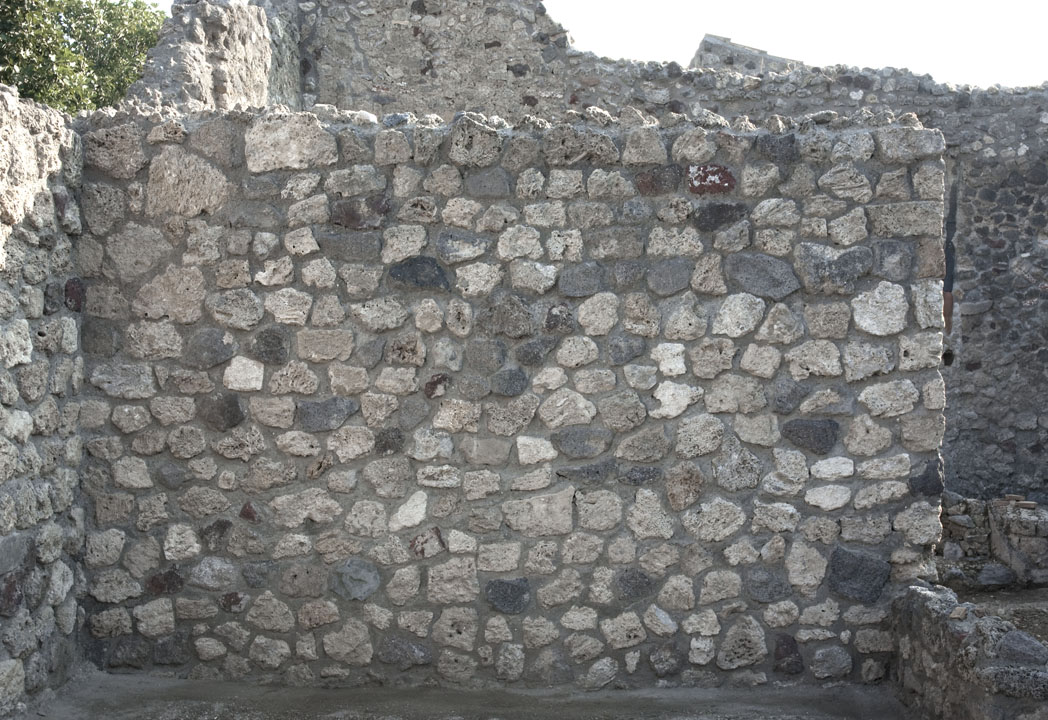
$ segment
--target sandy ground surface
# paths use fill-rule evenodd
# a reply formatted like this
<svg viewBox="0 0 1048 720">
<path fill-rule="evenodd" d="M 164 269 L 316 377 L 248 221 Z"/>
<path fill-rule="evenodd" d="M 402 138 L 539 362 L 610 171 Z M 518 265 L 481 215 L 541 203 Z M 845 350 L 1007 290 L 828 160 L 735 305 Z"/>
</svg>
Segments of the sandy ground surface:
<svg viewBox="0 0 1048 720">
<path fill-rule="evenodd" d="M 85 669 L 55 696 L 24 713 L 25 720 L 431 720 L 533 720 L 546 719 L 599 720 L 916 720 L 893 698 L 889 688 L 846 685 L 830 687 L 809 686 L 703 690 L 685 689 L 586 692 L 566 690 L 522 691 L 477 691 L 385 688 L 328 690 L 245 685 L 237 683 L 188 681 L 144 675 L 109 675 Z"/>
</svg>

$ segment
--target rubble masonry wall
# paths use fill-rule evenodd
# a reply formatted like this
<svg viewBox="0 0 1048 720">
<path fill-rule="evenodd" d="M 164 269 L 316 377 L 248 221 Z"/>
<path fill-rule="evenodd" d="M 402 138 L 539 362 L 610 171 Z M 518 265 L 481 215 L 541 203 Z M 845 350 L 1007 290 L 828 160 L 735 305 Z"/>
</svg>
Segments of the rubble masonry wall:
<svg viewBox="0 0 1048 720">
<path fill-rule="evenodd" d="M 168 666 L 188 675 L 341 684 L 364 682 L 621 686 L 766 682 L 778 676 L 879 680 L 890 656 L 889 602 L 908 582 L 931 572 L 930 549 L 940 532 L 938 487 L 919 481 L 943 438 L 945 389 L 940 375 L 943 163 L 942 134 L 910 124 L 857 125 L 827 117 L 767 131 L 733 131 L 712 115 L 701 125 L 592 111 L 574 124 L 506 123 L 470 113 L 451 124 L 320 108 L 318 113 L 210 112 L 173 119 L 98 114 L 85 128 L 84 235 L 79 244 L 79 271 L 88 286 L 82 341 L 90 390 L 79 411 L 84 434 L 83 488 L 91 525 L 84 556 L 87 654 L 107 668 Z"/>
<path fill-rule="evenodd" d="M 79 349 L 79 313 L 85 300 L 84 284 L 74 274 L 75 240 L 82 230 L 76 195 L 80 182 L 80 142 L 62 114 L 20 98 L 7 87 L 0 88 L 0 341 L 0 713 L 10 712 L 24 695 L 61 684 L 78 656 L 76 625 L 84 617 L 76 599 L 84 579 L 80 563 L 85 533 L 85 514 L 80 504 L 78 471 L 83 453 L 78 421 L 84 362 Z"/>
<path fill-rule="evenodd" d="M 944 446 L 946 486 L 961 495 L 986 499 L 1013 492 L 1046 502 L 1048 418 L 1031 388 L 1046 383 L 1044 322 L 1048 276 L 1048 99 L 1045 88 L 976 88 L 940 83 L 903 69 L 816 68 L 760 54 L 714 37 L 705 39 L 691 67 L 601 58 L 572 49 L 567 32 L 534 1 L 430 0 L 370 0 L 353 4 L 260 2 L 267 12 L 273 57 L 268 94 L 265 67 L 256 61 L 241 73 L 258 79 L 252 84 L 226 83 L 226 57 L 239 57 L 246 35 L 232 18 L 243 11 L 236 2 L 179 4 L 142 88 L 165 86 L 164 99 L 186 108 L 250 106 L 280 103 L 309 109 L 316 103 L 384 115 L 391 113 L 436 114 L 448 121 L 465 109 L 516 121 L 526 116 L 566 119 L 592 105 L 615 114 L 629 105 L 659 117 L 678 112 L 698 119 L 707 111 L 774 129 L 778 116 L 797 117 L 820 112 L 917 115 L 925 127 L 940 128 L 946 137 L 947 189 L 956 188 L 957 214 L 954 330 L 945 339 L 952 363 L 943 368 L 950 401 Z M 187 93 L 169 80 L 180 73 L 202 78 L 200 90 Z M 220 65 L 213 83 L 209 61 Z"/>
</svg>

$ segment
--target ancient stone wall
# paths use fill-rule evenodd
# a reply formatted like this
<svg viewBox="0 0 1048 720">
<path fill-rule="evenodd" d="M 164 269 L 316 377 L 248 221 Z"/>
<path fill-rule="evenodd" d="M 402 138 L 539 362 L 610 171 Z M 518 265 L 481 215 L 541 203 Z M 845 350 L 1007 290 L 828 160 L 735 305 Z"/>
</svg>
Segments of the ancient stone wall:
<svg viewBox="0 0 1048 720">
<path fill-rule="evenodd" d="M 0 715 L 12 712 L 25 694 L 60 684 L 78 655 L 74 632 L 78 617 L 77 591 L 83 587 L 79 561 L 84 542 L 85 518 L 79 503 L 79 466 L 83 449 L 78 430 L 79 397 L 83 376 L 77 317 L 86 297 L 83 285 L 73 276 L 74 238 L 81 232 L 81 217 L 74 197 L 80 182 L 80 143 L 62 114 L 18 97 L 11 87 L 0 86 L 0 369 Z"/>
<path fill-rule="evenodd" d="M 729 130 L 713 115 L 701 127 L 670 118 L 659 127 L 634 110 L 615 118 L 597 110 L 575 124 L 518 123 L 467 114 L 452 125 L 321 108 L 321 113 L 210 113 L 168 121 L 98 113 L 84 130 L 87 233 L 81 242 L 80 271 L 89 282 L 83 342 L 91 394 L 80 412 L 87 452 L 83 483 L 92 525 L 87 541 L 86 652 L 105 668 L 171 666 L 194 677 L 273 678 L 292 683 L 426 682 L 609 685 L 760 683 L 783 677 L 879 679 L 892 649 L 887 607 L 904 583 L 930 573 L 930 546 L 940 534 L 938 489 L 912 480 L 934 461 L 943 430 L 944 388 L 940 378 L 943 136 L 915 125 L 785 122 L 778 132 Z"/>
<path fill-rule="evenodd" d="M 278 0 L 248 3 L 243 0 L 219 2 L 182 3 L 176 0 L 171 7 L 171 17 L 165 21 L 156 47 L 150 50 L 142 78 L 129 89 L 128 100 L 149 106 L 174 105 L 184 111 L 211 108 L 228 109 L 283 104 L 293 108 L 301 107 L 301 88 L 298 47 L 300 34 L 297 4 Z"/>
<path fill-rule="evenodd" d="M 943 588 L 912 587 L 894 604 L 893 623 L 897 646 L 895 674 L 905 701 L 922 712 L 922 716 L 934 720 L 953 718 L 964 720 L 1038 720 L 1044 717 L 1045 702 L 1048 698 L 1048 648 L 1034 636 L 997 617 L 977 615 L 975 605 L 959 602 L 953 591 Z"/>
<path fill-rule="evenodd" d="M 306 3 L 286 8 L 265 4 L 271 23 L 287 28 L 279 75 L 283 92 L 269 95 L 292 107 L 311 107 L 316 103 L 376 113 L 438 114 L 447 121 L 462 110 L 476 110 L 515 122 L 528 115 L 570 119 L 591 105 L 615 113 L 628 105 L 659 116 L 682 112 L 699 119 L 709 111 L 734 119 L 741 130 L 753 123 L 775 129 L 778 115 L 798 117 L 813 113 L 917 115 L 925 127 L 941 128 L 947 140 L 948 187 L 957 187 L 955 323 L 946 341 L 951 364 L 943 369 L 950 399 L 944 457 L 946 485 L 964 496 L 988 498 L 1011 492 L 1047 502 L 1048 464 L 1042 461 L 1048 437 L 1048 418 L 1032 388 L 1046 386 L 1044 317 L 1048 310 L 1048 211 L 1045 207 L 1048 183 L 1048 92 L 1044 87 L 1023 89 L 957 87 L 898 69 L 812 68 L 713 37 L 706 37 L 691 67 L 600 58 L 571 49 L 567 33 L 533 0 L 494 3 L 475 0 L 368 0 L 356 3 Z M 143 87 L 157 87 L 159 78 L 201 74 L 203 60 L 160 51 Z M 181 5 L 181 26 L 195 27 L 220 10 L 203 2 Z M 190 103 L 170 83 L 157 96 L 184 107 L 223 107 L 202 92 Z M 262 104 L 263 99 L 255 96 L 242 104 Z"/>
</svg>

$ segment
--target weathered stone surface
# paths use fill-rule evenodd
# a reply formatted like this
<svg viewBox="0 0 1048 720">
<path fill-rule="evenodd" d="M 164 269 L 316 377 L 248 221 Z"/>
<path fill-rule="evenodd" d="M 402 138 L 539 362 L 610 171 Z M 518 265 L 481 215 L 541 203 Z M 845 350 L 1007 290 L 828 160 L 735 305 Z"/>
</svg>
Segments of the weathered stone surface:
<svg viewBox="0 0 1048 720">
<path fill-rule="evenodd" d="M 430 602 L 440 603 L 473 602 L 476 598 L 480 591 L 475 560 L 471 557 L 452 558 L 445 563 L 431 567 L 428 575 L 427 596 Z"/>
<path fill-rule="evenodd" d="M 798 419 L 788 421 L 781 426 L 782 435 L 793 443 L 820 455 L 827 455 L 836 444 L 840 433 L 840 428 L 838 422 L 831 420 L 811 420 Z"/>
<path fill-rule="evenodd" d="M 596 414 L 596 407 L 582 395 L 565 387 L 551 394 L 538 408 L 538 416 L 551 430 L 570 425 L 584 425 L 589 423 Z"/>
<path fill-rule="evenodd" d="M 402 672 L 406 671 L 415 666 L 429 665 L 433 663 L 433 651 L 427 644 L 414 639 L 400 636 L 387 636 L 382 639 L 379 645 L 375 656 L 380 662 L 395 666 Z"/>
<path fill-rule="evenodd" d="M 670 516 L 663 510 L 658 495 L 653 491 L 641 488 L 637 491 L 634 504 L 629 509 L 626 516 L 627 525 L 638 539 L 654 537 L 669 539 L 674 533 L 674 523 Z"/>
<path fill-rule="evenodd" d="M 352 666 L 364 666 L 370 664 L 374 652 L 367 626 L 359 621 L 351 619 L 345 622 L 339 632 L 324 635 L 322 643 L 325 653 L 334 660 Z"/>
<path fill-rule="evenodd" d="M 177 214 L 187 217 L 193 217 L 205 212 L 212 215 L 223 206 L 235 188 L 219 170 L 200 158 L 185 152 L 180 147 L 167 145 L 150 162 L 146 209 L 149 215 Z"/>
<path fill-rule="evenodd" d="M 722 642 L 716 657 L 717 667 L 726 670 L 731 670 L 756 664 L 765 658 L 768 653 L 765 635 L 763 630 L 757 621 L 745 615 L 729 628 Z"/>
<path fill-rule="evenodd" d="M 759 297 L 770 298 L 776 301 L 780 301 L 801 287 L 789 264 L 782 260 L 764 255 L 738 253 L 729 256 L 724 264 L 724 271 L 728 280 L 744 292 Z"/>
<path fill-rule="evenodd" d="M 821 648 L 816 651 L 811 664 L 811 670 L 814 677 L 821 679 L 846 677 L 852 671 L 852 656 L 844 647 L 835 646 L 827 648 Z"/>
<path fill-rule="evenodd" d="M 860 329 L 875 336 L 887 336 L 901 332 L 906 324 L 906 317 L 909 307 L 903 287 L 882 281 L 874 290 L 859 294 L 852 302 L 853 316 L 856 326 Z"/>
<path fill-rule="evenodd" d="M 877 600 L 890 575 L 890 565 L 886 562 L 865 553 L 851 550 L 839 545 L 831 555 L 829 563 L 827 582 L 832 591 L 844 597 L 864 603 L 872 603 Z"/>
<path fill-rule="evenodd" d="M 573 505 L 574 487 L 568 487 L 560 492 L 518 500 L 509 500 L 501 504 L 507 526 L 530 537 L 568 534 L 573 528 Z"/>
<path fill-rule="evenodd" d="M 132 304 L 132 312 L 147 319 L 157 320 L 166 317 L 177 323 L 186 324 L 196 322 L 202 316 L 202 304 L 206 295 L 205 281 L 200 269 L 196 267 L 180 268 L 172 265 L 162 274 L 151 280 L 140 288 Z M 189 358 L 191 362 L 201 362 L 195 358 Z"/>
<path fill-rule="evenodd" d="M 245 135 L 245 155 L 249 172 L 259 173 L 283 169 L 302 169 L 333 164 L 338 156 L 335 137 L 325 130 L 314 115 L 308 113 L 280 114 L 275 112 L 258 118 L 251 124 Z"/>
<path fill-rule="evenodd" d="M 141 132 L 133 122 L 93 131 L 84 134 L 83 143 L 84 161 L 87 165 L 99 168 L 116 178 L 123 179 L 133 178 L 148 161 L 144 149 Z"/>
<path fill-rule="evenodd" d="M 341 597 L 351 600 L 364 600 L 371 596 L 378 588 L 380 584 L 380 573 L 374 564 L 363 558 L 357 557 L 351 557 L 335 569 L 331 576 L 331 589 Z"/>
<path fill-rule="evenodd" d="M 873 253 L 869 248 L 861 247 L 841 249 L 810 243 L 801 243 L 796 251 L 795 268 L 805 289 L 810 292 L 830 295 L 835 294 L 849 294 L 854 292 L 856 282 L 871 270 L 873 263 Z"/>
<path fill-rule="evenodd" d="M 678 457 L 687 459 L 705 455 L 713 452 L 720 447 L 724 434 L 724 424 L 715 416 L 708 414 L 700 414 L 685 418 L 679 422 L 676 438 L 675 451 Z"/>
<path fill-rule="evenodd" d="M 765 307 L 764 301 L 750 293 L 739 293 L 728 297 L 722 304 L 712 323 L 711 329 L 712 333 L 726 335 L 733 338 L 741 337 L 756 329 L 764 315 Z"/>
<path fill-rule="evenodd" d="M 157 392 L 151 368 L 147 365 L 139 364 L 129 364 L 123 365 L 111 364 L 98 366 L 91 376 L 91 384 L 98 388 L 111 397 L 126 399 L 145 399 L 153 396 Z"/>
<path fill-rule="evenodd" d="M 596 457 L 605 451 L 611 443 L 613 433 L 602 428 L 571 426 L 555 430 L 550 434 L 550 439 L 554 447 L 561 453 L 570 458 L 576 459 Z"/>
<path fill-rule="evenodd" d="M 683 515 L 681 520 L 686 530 L 697 539 L 710 542 L 718 542 L 729 537 L 742 528 L 746 519 L 746 515 L 743 509 L 737 505 L 721 498 L 716 498 L 703 503 L 696 509 L 687 510 Z"/>
<path fill-rule="evenodd" d="M 605 619 L 600 622 L 600 628 L 609 646 L 615 649 L 620 649 L 634 646 L 646 640 L 647 636 L 640 618 L 633 612 L 626 612 L 614 618 Z"/>
<path fill-rule="evenodd" d="M 485 587 L 485 596 L 488 602 L 496 611 L 507 614 L 521 614 L 526 610 L 531 598 L 530 586 L 526 577 L 510 580 L 493 580 L 488 582 Z"/>
</svg>

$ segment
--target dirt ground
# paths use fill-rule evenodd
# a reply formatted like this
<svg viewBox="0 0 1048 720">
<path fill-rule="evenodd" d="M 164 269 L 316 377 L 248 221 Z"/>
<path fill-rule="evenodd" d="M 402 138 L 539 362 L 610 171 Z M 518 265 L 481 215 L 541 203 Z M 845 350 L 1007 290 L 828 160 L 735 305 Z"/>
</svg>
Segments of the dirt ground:
<svg viewBox="0 0 1048 720">
<path fill-rule="evenodd" d="M 958 593 L 960 600 L 975 603 L 979 611 L 987 615 L 997 615 L 1011 622 L 1021 629 L 1036 637 L 1043 643 L 1048 644 L 1048 588 L 1036 588 L 1038 589 L 1007 590 L 970 594 Z"/>
<path fill-rule="evenodd" d="M 585 692 L 569 690 L 520 691 L 477 691 L 385 688 L 328 690 L 245 685 L 236 683 L 188 681 L 144 675 L 109 675 L 86 669 L 57 694 L 23 714 L 24 720 L 537 720 L 541 719 L 620 720 L 916 720 L 892 696 L 889 688 L 840 685 L 829 687 L 807 686 L 704 690 L 684 689 Z"/>
</svg>

